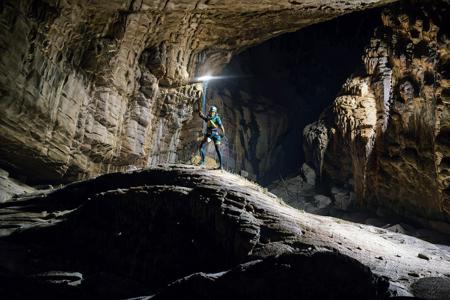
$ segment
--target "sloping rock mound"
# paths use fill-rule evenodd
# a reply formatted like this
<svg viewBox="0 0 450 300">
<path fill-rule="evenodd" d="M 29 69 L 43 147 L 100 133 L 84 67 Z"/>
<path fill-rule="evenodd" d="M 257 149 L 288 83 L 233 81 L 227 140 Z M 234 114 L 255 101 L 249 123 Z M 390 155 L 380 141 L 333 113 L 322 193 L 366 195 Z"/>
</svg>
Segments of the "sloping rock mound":
<svg viewBox="0 0 450 300">
<path fill-rule="evenodd" d="M 183 293 L 208 299 L 209 294 L 202 294 L 204 289 L 213 295 L 226 290 L 226 295 L 255 297 L 265 290 L 268 297 L 279 292 L 283 295 L 290 293 L 284 288 L 292 288 L 306 298 L 328 297 L 334 293 L 350 298 L 382 298 L 388 295 L 413 295 L 411 285 L 423 278 L 443 278 L 450 275 L 450 255 L 448 251 L 414 238 L 365 225 L 355 224 L 328 217 L 316 216 L 294 209 L 260 187 L 240 177 L 223 171 L 202 169 L 189 166 L 174 165 L 156 167 L 141 171 L 107 174 L 91 180 L 73 183 L 55 191 L 21 198 L 0 205 L 1 226 L 0 251 L 0 292 L 12 298 L 35 296 L 51 298 L 109 297 L 113 299 L 149 295 L 162 298 Z M 420 285 L 420 293 L 426 296 L 428 285 Z M 354 282 L 357 286 L 347 290 Z M 275 283 L 272 290 L 269 281 Z"/>
</svg>

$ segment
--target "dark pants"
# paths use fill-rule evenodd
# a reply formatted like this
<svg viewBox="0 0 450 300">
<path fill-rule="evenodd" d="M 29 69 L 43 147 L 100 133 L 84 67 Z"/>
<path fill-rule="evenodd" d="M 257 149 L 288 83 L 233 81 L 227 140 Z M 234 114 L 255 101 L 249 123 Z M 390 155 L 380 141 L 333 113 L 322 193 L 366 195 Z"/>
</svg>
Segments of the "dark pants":
<svg viewBox="0 0 450 300">
<path fill-rule="evenodd" d="M 215 149 L 219 159 L 219 166 L 222 167 L 222 157 L 221 152 L 219 147 L 221 142 L 221 138 L 219 134 L 215 131 L 212 132 L 205 135 L 203 140 L 199 147 L 201 158 L 200 164 L 204 164 L 206 153 L 206 147 L 208 143 L 208 138 L 214 142 Z"/>
</svg>

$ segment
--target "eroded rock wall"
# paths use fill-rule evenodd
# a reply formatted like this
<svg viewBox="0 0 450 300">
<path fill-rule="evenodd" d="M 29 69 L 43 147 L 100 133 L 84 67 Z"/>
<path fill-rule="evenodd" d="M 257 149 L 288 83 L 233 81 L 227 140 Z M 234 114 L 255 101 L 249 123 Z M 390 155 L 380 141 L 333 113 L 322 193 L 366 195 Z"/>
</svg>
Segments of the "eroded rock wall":
<svg viewBox="0 0 450 300">
<path fill-rule="evenodd" d="M 197 85 L 189 84 L 189 80 L 200 74 L 216 71 L 229 61 L 232 54 L 277 35 L 356 10 L 365 9 L 391 2 L 386 0 L 298 2 L 286 1 L 174 1 L 129 0 L 100 1 L 9 0 L 0 2 L 0 91 L 1 95 L 0 110 L 2 117 L 0 121 L 1 165 L 34 181 L 70 180 L 126 168 L 130 165 L 141 166 L 158 161 L 173 161 L 179 143 L 180 125 L 190 117 L 192 102 L 197 100 L 199 89 Z"/>
<path fill-rule="evenodd" d="M 2 164 L 35 180 L 74 179 L 125 168 L 131 165 L 144 166 L 155 157 L 156 149 L 161 150 L 161 162 L 168 159 L 164 153 L 171 146 L 166 135 L 175 136 L 180 129 L 177 122 L 184 120 L 199 92 L 198 85 L 177 86 L 172 88 L 159 87 L 159 79 L 149 71 L 152 58 L 145 51 L 141 58 L 136 55 L 146 46 L 143 37 L 138 34 L 139 30 L 146 30 L 144 17 L 122 15 L 115 10 L 127 8 L 119 5 L 103 8 L 101 15 L 96 7 L 82 6 L 58 7 L 39 1 L 21 1 L 2 4 L 2 66 L 1 71 L 2 89 L 1 152 Z M 165 126 L 163 122 L 175 121 L 175 125 Z"/>
<path fill-rule="evenodd" d="M 427 4 L 406 5 L 384 10 L 382 15 L 383 25 L 377 30 L 363 56 L 365 72 L 348 80 L 330 109 L 324 112 L 320 120 L 305 129 L 305 149 L 309 154 L 308 158 L 322 176 L 323 180 L 340 185 L 350 184 L 355 190 L 359 204 L 376 208 L 383 207 L 409 217 L 419 217 L 450 221 L 449 170 L 448 162 L 449 150 L 449 88 L 448 67 L 450 55 L 448 33 L 448 5 Z M 429 225 L 448 230 L 448 226 L 431 221 Z"/>
</svg>

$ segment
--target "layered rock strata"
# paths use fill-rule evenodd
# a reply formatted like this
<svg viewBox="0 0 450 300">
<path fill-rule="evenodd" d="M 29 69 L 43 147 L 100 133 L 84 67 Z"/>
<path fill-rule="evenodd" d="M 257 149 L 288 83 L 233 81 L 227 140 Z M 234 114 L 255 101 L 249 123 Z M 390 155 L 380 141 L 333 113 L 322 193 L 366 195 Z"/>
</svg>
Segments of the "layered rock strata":
<svg viewBox="0 0 450 300">
<path fill-rule="evenodd" d="M 70 180 L 126 168 L 130 165 L 144 166 L 149 163 L 174 161 L 180 142 L 182 124 L 191 117 L 192 103 L 199 99 L 200 88 L 189 81 L 196 76 L 217 71 L 228 62 L 232 54 L 287 31 L 291 31 L 353 11 L 366 9 L 393 1 L 387 0 L 330 1 L 181 1 L 123 0 L 101 1 L 7 0 L 0 3 L 0 114 L 0 154 L 1 164 L 7 168 L 28 176 L 29 180 L 40 181 Z"/>
<path fill-rule="evenodd" d="M 305 150 L 308 154 L 307 158 L 324 180 L 333 185 L 352 187 L 356 194 L 357 204 L 377 208 L 383 207 L 402 215 L 449 222 L 450 218 L 449 174 L 450 170 L 447 163 L 449 154 L 449 88 L 448 67 L 450 55 L 449 44 L 448 5 L 434 5 L 426 4 L 422 6 L 407 6 L 385 9 L 382 15 L 383 25 L 377 30 L 363 56 L 365 71 L 361 76 L 354 76 L 345 83 L 341 92 L 329 109 L 324 112 L 319 121 L 305 128 Z M 449 224 L 430 221 L 429 225 L 450 233 Z M 414 218 L 421 222 L 425 219 Z"/>
<path fill-rule="evenodd" d="M 16 199 L 12 202 L 0 204 L 2 222 L 0 244 L 1 253 L 0 292 L 10 298 L 38 297 L 71 298 L 122 298 L 153 294 L 158 299 L 169 299 L 175 295 L 190 295 L 194 298 L 209 299 L 214 295 L 268 299 L 277 294 L 290 298 L 302 295 L 307 299 L 326 298 L 335 299 L 336 295 L 351 299 L 382 299 L 390 295 L 414 295 L 426 298 L 436 294 L 445 300 L 445 283 L 449 282 L 450 254 L 445 248 L 394 232 L 326 217 L 316 216 L 294 209 L 260 187 L 238 176 L 229 173 L 179 165 L 155 167 L 147 170 L 103 175 L 95 179 L 74 183 L 54 191 Z"/>
<path fill-rule="evenodd" d="M 20 182 L 10 177 L 8 172 L 0 168 L 0 203 L 5 202 L 16 196 L 36 192 L 35 189 Z"/>
</svg>

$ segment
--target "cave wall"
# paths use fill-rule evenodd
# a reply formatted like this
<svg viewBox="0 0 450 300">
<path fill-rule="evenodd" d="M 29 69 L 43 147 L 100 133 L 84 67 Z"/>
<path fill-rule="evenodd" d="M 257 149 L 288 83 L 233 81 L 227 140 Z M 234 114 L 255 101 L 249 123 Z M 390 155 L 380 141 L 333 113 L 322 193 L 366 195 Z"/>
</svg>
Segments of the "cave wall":
<svg viewBox="0 0 450 300">
<path fill-rule="evenodd" d="M 64 4 L 60 6 L 40 1 L 2 2 L 1 35 L 2 40 L 1 71 L 2 100 L 0 104 L 3 117 L 0 122 L 1 162 L 9 169 L 33 179 L 47 181 L 65 179 L 71 180 L 126 168 L 130 165 L 143 166 L 158 157 L 162 161 L 169 159 L 170 142 L 166 135 L 175 136 L 180 129 L 178 125 L 188 116 L 193 101 L 198 97 L 201 87 L 193 85 L 159 87 L 159 81 L 148 68 L 157 68 L 161 65 L 170 66 L 172 62 L 154 62 L 162 56 L 153 49 L 145 49 L 145 39 L 150 38 L 147 28 L 152 21 L 147 14 L 132 14 L 126 11 L 120 12 L 124 5 L 111 3 L 108 7 L 95 7 Z M 174 72 L 180 72 L 177 66 L 167 68 L 164 74 L 169 84 Z M 177 108 L 166 109 L 176 102 Z M 161 151 L 156 155 L 156 148 Z"/>
<path fill-rule="evenodd" d="M 383 10 L 382 17 L 383 25 L 377 29 L 363 56 L 364 72 L 347 80 L 340 94 L 329 109 L 323 112 L 321 119 L 305 128 L 305 150 L 308 160 L 321 175 L 323 181 L 333 185 L 352 185 L 360 205 L 375 208 L 380 208 L 424 222 L 423 218 L 448 222 L 450 218 L 449 173 L 450 118 L 449 97 L 449 41 L 448 5 L 426 3 L 419 5 L 409 5 L 397 6 Z M 427 224 L 449 232 L 449 225 L 432 221 Z"/>
<path fill-rule="evenodd" d="M 107 172 L 126 169 L 129 165 L 144 166 L 150 163 L 173 161 L 179 148 L 182 126 L 191 116 L 193 102 L 197 101 L 201 87 L 190 82 L 194 77 L 209 72 L 215 73 L 228 62 L 232 54 L 285 32 L 291 31 L 353 11 L 365 9 L 391 2 L 370 0 L 346 2 L 338 1 L 305 2 L 279 1 L 180 1 L 123 0 L 103 1 L 7 0 L 0 3 L 0 114 L 1 165 L 10 171 L 24 176 L 27 181 L 54 181 L 84 178 Z"/>
</svg>

